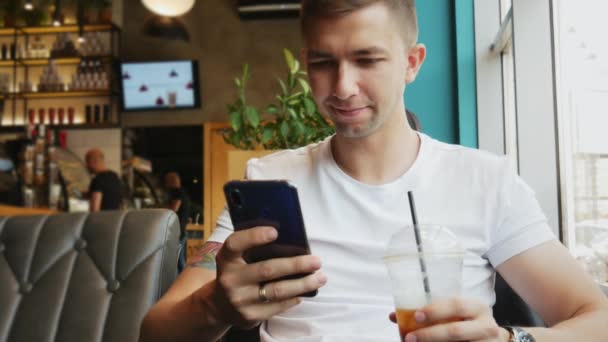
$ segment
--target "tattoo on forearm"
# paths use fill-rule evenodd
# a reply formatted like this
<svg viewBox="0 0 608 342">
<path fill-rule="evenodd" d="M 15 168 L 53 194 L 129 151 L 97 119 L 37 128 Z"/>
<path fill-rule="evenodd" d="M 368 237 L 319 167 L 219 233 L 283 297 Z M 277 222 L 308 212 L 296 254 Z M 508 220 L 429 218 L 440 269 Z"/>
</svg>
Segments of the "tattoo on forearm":
<svg viewBox="0 0 608 342">
<path fill-rule="evenodd" d="M 216 270 L 216 256 L 218 252 L 222 246 L 222 244 L 217 242 L 206 242 L 203 246 L 196 254 L 192 259 L 188 266 L 195 267 L 202 267 L 211 270 Z"/>
</svg>

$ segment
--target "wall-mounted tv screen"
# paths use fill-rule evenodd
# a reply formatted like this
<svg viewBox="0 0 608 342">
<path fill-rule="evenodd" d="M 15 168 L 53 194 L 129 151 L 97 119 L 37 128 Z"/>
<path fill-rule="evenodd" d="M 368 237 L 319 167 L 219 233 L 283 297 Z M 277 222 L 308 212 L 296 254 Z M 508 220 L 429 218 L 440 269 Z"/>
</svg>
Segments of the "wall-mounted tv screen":
<svg viewBox="0 0 608 342">
<path fill-rule="evenodd" d="M 120 64 L 121 86 L 121 99 L 123 111 L 146 111 L 157 110 L 190 109 L 200 107 L 198 68 L 197 60 L 177 60 L 175 61 L 141 62 L 124 62 Z"/>
</svg>

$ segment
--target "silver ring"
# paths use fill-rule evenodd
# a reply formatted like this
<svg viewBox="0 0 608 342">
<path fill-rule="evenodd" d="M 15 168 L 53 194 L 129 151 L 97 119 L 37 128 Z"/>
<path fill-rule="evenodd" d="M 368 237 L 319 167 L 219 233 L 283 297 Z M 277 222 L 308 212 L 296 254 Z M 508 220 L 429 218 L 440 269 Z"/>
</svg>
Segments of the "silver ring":
<svg viewBox="0 0 608 342">
<path fill-rule="evenodd" d="M 260 285 L 259 288 L 259 294 L 258 292 L 259 297 L 259 301 L 263 303 L 267 303 L 271 302 L 271 299 L 267 296 L 266 291 L 265 285 Z"/>
</svg>

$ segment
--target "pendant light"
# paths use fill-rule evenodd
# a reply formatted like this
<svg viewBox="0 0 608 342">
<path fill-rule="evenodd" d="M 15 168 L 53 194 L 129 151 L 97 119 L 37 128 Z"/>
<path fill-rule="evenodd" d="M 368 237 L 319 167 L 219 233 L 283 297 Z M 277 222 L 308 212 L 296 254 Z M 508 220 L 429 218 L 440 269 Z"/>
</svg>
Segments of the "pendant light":
<svg viewBox="0 0 608 342">
<path fill-rule="evenodd" d="M 177 17 L 182 15 L 191 10 L 194 4 L 195 0 L 141 0 L 146 8 L 155 14 L 146 20 L 143 27 L 143 31 L 146 35 L 158 38 L 173 40 L 178 40 L 189 41 L 189 34 L 183 22 Z"/>
<path fill-rule="evenodd" d="M 142 0 L 142 2 L 147 9 L 161 16 L 170 17 L 174 17 L 182 15 L 186 13 L 191 10 L 194 4 L 195 0 Z"/>
</svg>

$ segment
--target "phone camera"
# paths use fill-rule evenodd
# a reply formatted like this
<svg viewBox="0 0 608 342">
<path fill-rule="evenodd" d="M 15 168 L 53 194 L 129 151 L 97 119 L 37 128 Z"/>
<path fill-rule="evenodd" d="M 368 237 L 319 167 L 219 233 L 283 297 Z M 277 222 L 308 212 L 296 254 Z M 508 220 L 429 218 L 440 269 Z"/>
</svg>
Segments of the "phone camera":
<svg viewBox="0 0 608 342">
<path fill-rule="evenodd" d="M 243 203 L 242 204 L 242 199 L 240 191 L 237 189 L 235 189 L 230 192 L 230 197 L 232 202 L 235 207 L 240 208 L 242 207 Z"/>
</svg>

